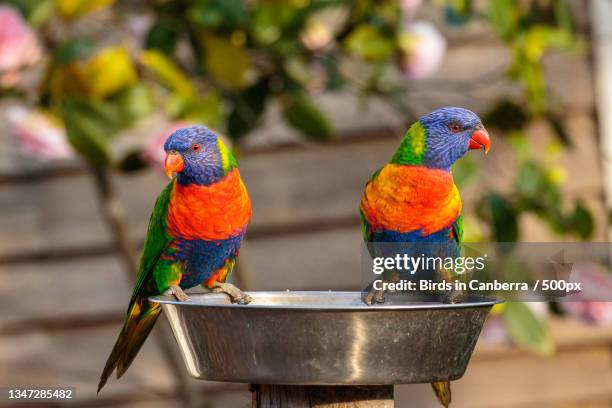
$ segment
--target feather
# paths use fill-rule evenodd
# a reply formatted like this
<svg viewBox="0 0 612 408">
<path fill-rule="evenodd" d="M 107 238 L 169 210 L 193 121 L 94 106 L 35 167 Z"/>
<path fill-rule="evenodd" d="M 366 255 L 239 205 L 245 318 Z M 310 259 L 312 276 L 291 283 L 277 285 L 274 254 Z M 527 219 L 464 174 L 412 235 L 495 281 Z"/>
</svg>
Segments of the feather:
<svg viewBox="0 0 612 408">
<path fill-rule="evenodd" d="M 129 366 L 145 341 L 161 311 L 159 305 L 151 305 L 147 299 L 150 295 L 159 294 L 150 289 L 154 284 L 152 278 L 154 269 L 157 267 L 160 256 L 171 241 L 171 237 L 166 233 L 166 217 L 173 181 L 167 185 L 158 198 L 151 215 L 147 234 L 141 256 L 139 271 L 122 329 L 108 358 L 101 375 L 98 387 L 98 394 L 103 387 L 112 373 L 118 366 L 117 377 L 121 376 Z"/>
<path fill-rule="evenodd" d="M 440 403 L 446 408 L 448 408 L 451 402 L 451 386 L 449 381 L 442 381 L 438 382 L 430 383 Z"/>
</svg>

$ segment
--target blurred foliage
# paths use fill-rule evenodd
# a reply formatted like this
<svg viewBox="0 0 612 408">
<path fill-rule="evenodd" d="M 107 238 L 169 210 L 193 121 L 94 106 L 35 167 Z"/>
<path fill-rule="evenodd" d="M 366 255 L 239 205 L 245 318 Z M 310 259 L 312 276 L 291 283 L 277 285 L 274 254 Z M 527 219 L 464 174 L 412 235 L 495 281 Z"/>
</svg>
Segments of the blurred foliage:
<svg viewBox="0 0 612 408">
<path fill-rule="evenodd" d="M 570 234 L 586 240 L 593 235 L 594 221 L 590 212 L 581 201 L 564 198 L 561 189 L 564 178 L 564 170 L 549 157 L 547 161 L 542 159 L 543 154 L 534 155 L 531 151 L 525 128 L 534 120 L 541 119 L 547 121 L 558 142 L 551 143 L 552 151 L 562 148 L 571 148 L 571 142 L 555 100 L 548 92 L 542 60 L 546 51 L 550 49 L 579 51 L 584 48 L 584 44 L 576 33 L 572 13 L 566 0 L 525 1 L 513 0 L 497 0 L 487 2 L 487 10 L 480 18 L 488 20 L 499 39 L 510 48 L 513 59 L 508 71 L 508 77 L 522 85 L 525 92 L 517 98 L 500 100 L 483 118 L 484 124 L 502 134 L 509 135 L 516 152 L 516 175 L 512 187 L 504 192 L 485 191 L 477 204 L 476 212 L 490 229 L 489 239 L 494 242 L 513 242 L 521 239 L 520 218 L 523 214 L 533 214 L 548 224 L 553 231 L 560 234 Z M 523 303 L 509 302 L 503 309 L 504 322 L 514 343 L 519 346 L 539 355 L 548 356 L 554 352 L 554 342 L 545 324 Z M 446 17 L 450 24 L 464 24 L 478 15 L 471 0 L 448 0 L 442 2 L 447 6 Z"/>
<path fill-rule="evenodd" d="M 312 99 L 312 92 L 357 89 L 363 96 L 374 95 L 386 97 L 408 116 L 409 97 L 400 62 L 410 51 L 406 44 L 413 44 L 405 30 L 408 18 L 402 10 L 402 3 L 394 0 L 360 0 L 349 2 L 337 0 L 246 1 L 240 0 L 160 0 L 144 3 L 107 0 L 57 0 L 51 1 L 9 0 L 38 28 L 48 52 L 46 75 L 40 90 L 39 104 L 61 117 L 74 128 L 71 110 L 65 107 L 85 103 L 99 111 L 116 111 L 116 115 L 107 115 L 113 122 L 99 124 L 105 136 L 101 138 L 72 139 L 78 151 L 93 162 L 100 163 L 100 149 L 113 135 L 152 113 L 152 106 L 162 106 L 168 119 L 200 121 L 220 130 L 238 142 L 257 126 L 270 103 L 279 104 L 287 123 L 309 139 L 328 140 L 334 133 L 327 115 Z M 482 10 L 476 10 L 472 0 L 437 1 L 445 20 L 452 25 L 467 24 L 474 20 L 486 20 L 497 35 L 513 52 L 513 60 L 507 74 L 525 87 L 525 101 L 514 101 L 520 121 L 510 121 L 504 106 L 490 119 L 500 118 L 515 127 L 535 116 L 555 117 L 547 93 L 541 61 L 543 54 L 550 48 L 577 49 L 580 45 L 566 0 L 503 0 L 491 2 Z M 97 13 L 104 12 L 116 21 L 127 11 L 128 15 L 146 11 L 149 22 L 140 44 L 129 46 L 108 44 L 103 33 L 78 29 Z M 124 160 L 107 157 L 106 164 L 115 166 Z M 558 133 L 563 135 L 563 128 L 556 121 Z"/>
<path fill-rule="evenodd" d="M 498 192 L 487 192 L 480 200 L 477 206 L 477 214 L 491 226 L 491 240 L 497 242 L 512 242 L 520 240 L 519 218 L 521 214 L 528 213 L 533 214 L 548 224 L 553 231 L 562 234 L 573 235 L 581 239 L 588 239 L 593 234 L 594 222 L 592 215 L 580 200 L 571 201 L 563 199 L 561 188 L 567 176 L 564 168 L 554 164 L 554 157 L 560 148 L 558 142 L 553 142 L 548 150 L 549 163 L 542 159 L 538 160 L 534 158 L 526 139 L 522 133 L 518 132 L 513 134 L 511 141 L 514 146 L 518 163 L 518 170 L 512 188 L 503 195 Z"/>
<path fill-rule="evenodd" d="M 555 349 L 554 340 L 544 323 L 538 319 L 525 303 L 515 302 L 509 302 L 504 304 L 503 317 L 511 337 L 515 344 L 541 356 L 549 356 L 553 354 Z"/>
<path fill-rule="evenodd" d="M 313 93 L 346 89 L 357 91 L 363 98 L 373 95 L 387 99 L 409 122 L 413 120 L 406 76 L 402 70 L 402 61 L 410 57 L 410 47 L 419 43 L 405 31 L 411 17 L 404 3 L 394 0 L 155 0 L 148 2 L 101 0 L 9 0 L 37 30 L 46 50 L 44 77 L 33 98 L 40 107 L 63 120 L 70 142 L 78 153 L 94 165 L 128 171 L 143 167 L 142 157 L 137 151 L 120 158 L 112 156 L 109 141 L 117 134 L 151 114 L 161 114 L 174 121 L 194 121 L 204 123 L 228 135 L 239 146 L 259 124 L 270 104 L 277 104 L 286 123 L 312 141 L 326 141 L 335 134 L 327 115 L 313 99 Z M 470 0 L 436 0 L 443 19 L 449 26 L 465 25 L 475 21 L 485 22 L 510 52 L 512 59 L 507 71 L 508 78 L 521 86 L 523 93 L 500 101 L 483 119 L 487 127 L 497 129 L 500 134 L 512 134 L 518 168 L 512 188 L 504 193 L 485 190 L 476 210 L 490 228 L 490 240 L 513 241 L 521 239 L 520 216 L 532 213 L 548 224 L 553 231 L 586 239 L 593 233 L 593 218 L 581 201 L 569 202 L 561 193 L 563 169 L 530 153 L 524 130 L 535 119 L 547 121 L 563 150 L 572 146 L 554 98 L 548 91 L 542 59 L 548 50 L 578 51 L 584 48 L 566 0 L 498 0 L 481 3 Z M 543 354 L 551 353 L 550 336 L 528 308 L 511 305 L 505 319 L 516 343 Z M 115 31 L 108 21 L 126 20 L 130 14 L 146 15 L 150 23 L 138 44 L 118 45 L 117 35 L 107 36 L 104 30 Z M 474 178 L 478 166 L 470 159 L 460 162 L 454 172 L 462 184 Z M 88 34 L 82 28 L 96 12 L 106 15 L 107 23 Z"/>
</svg>

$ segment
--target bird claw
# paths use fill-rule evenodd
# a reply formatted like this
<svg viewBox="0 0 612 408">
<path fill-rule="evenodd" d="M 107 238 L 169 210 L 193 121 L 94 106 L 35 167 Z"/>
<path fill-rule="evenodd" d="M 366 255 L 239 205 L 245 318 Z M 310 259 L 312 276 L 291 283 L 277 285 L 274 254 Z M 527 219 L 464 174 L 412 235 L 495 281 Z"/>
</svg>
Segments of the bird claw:
<svg viewBox="0 0 612 408">
<path fill-rule="evenodd" d="M 461 303 L 462 299 L 464 295 L 463 291 L 455 289 L 451 289 L 451 290 L 445 293 L 443 297 L 442 302 L 445 304 L 454 304 Z"/>
<path fill-rule="evenodd" d="M 224 293 L 228 295 L 232 303 L 243 304 L 247 304 L 252 301 L 252 297 L 242 291 L 234 285 L 229 283 L 222 283 L 216 282 L 210 290 L 214 293 Z"/>
<path fill-rule="evenodd" d="M 171 285 L 164 293 L 164 295 L 170 296 L 174 296 L 177 300 L 182 302 L 186 302 L 191 300 L 189 296 L 177 285 Z"/>
<path fill-rule="evenodd" d="M 372 305 L 374 303 L 384 303 L 385 301 L 384 290 L 377 290 L 372 287 L 371 286 L 367 294 L 364 299 L 364 303 L 368 305 Z"/>
</svg>

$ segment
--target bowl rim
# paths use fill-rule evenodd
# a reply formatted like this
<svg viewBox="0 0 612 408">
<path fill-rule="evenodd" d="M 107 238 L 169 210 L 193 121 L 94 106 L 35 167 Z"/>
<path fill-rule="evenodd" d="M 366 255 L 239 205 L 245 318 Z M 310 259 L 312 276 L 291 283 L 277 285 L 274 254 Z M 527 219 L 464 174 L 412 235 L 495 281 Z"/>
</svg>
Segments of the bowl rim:
<svg viewBox="0 0 612 408">
<path fill-rule="evenodd" d="M 183 307 L 224 308 L 224 309 L 281 310 L 326 311 L 386 311 L 409 310 L 432 310 L 491 307 L 496 304 L 503 303 L 503 300 L 477 295 L 469 295 L 468 301 L 460 303 L 442 303 L 438 301 L 424 301 L 405 303 L 388 303 L 368 305 L 361 302 L 362 292 L 356 291 L 245 291 L 255 299 L 264 297 L 281 296 L 317 296 L 322 298 L 326 296 L 349 296 L 361 300 L 351 304 L 297 304 L 252 304 L 217 303 L 213 302 L 207 303 L 196 301 L 207 297 L 212 300 L 228 299 L 225 294 L 201 292 L 189 293 L 192 300 L 185 302 L 179 301 L 170 296 L 162 295 L 149 297 L 149 301 L 163 305 L 171 305 Z"/>
</svg>

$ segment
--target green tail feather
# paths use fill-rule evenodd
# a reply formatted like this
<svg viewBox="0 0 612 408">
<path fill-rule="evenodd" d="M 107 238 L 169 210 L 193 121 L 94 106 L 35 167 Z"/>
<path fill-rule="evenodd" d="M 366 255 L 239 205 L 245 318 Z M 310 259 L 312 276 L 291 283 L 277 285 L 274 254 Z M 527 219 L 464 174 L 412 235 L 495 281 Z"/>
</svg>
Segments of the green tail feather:
<svg viewBox="0 0 612 408">
<path fill-rule="evenodd" d="M 430 383 L 440 403 L 446 408 L 448 408 L 451 402 L 451 388 L 450 381 L 442 381 L 438 382 Z"/>
<path fill-rule="evenodd" d="M 124 324 L 108 359 L 101 375 L 98 387 L 98 393 L 103 388 L 113 371 L 117 368 L 117 378 L 121 377 L 129 367 L 138 353 L 148 336 L 161 312 L 161 306 L 149 303 L 146 297 L 137 297 L 131 306 L 125 320 Z"/>
</svg>

